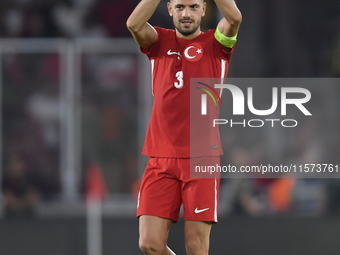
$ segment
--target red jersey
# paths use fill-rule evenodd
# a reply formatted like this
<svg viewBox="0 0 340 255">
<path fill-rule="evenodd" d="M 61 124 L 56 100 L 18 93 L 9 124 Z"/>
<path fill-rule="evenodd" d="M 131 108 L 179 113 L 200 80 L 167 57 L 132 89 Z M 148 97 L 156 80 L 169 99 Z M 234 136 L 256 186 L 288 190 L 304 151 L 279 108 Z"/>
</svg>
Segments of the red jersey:
<svg viewBox="0 0 340 255">
<path fill-rule="evenodd" d="M 190 152 L 190 78 L 224 78 L 227 76 L 228 66 L 233 50 L 225 51 L 223 47 L 214 37 L 215 30 L 210 30 L 205 33 L 202 32 L 197 38 L 188 40 L 176 36 L 175 30 L 166 29 L 155 27 L 158 34 L 158 40 L 149 50 L 141 49 L 142 52 L 147 55 L 151 62 L 152 76 L 152 92 L 154 96 L 154 102 L 150 121 L 146 136 L 143 152 L 144 155 L 156 157 L 166 157 L 185 158 L 201 156 L 218 156 L 223 154 L 219 134 L 218 127 L 208 134 L 205 131 L 196 146 L 192 147 Z M 218 109 L 211 118 L 218 118 Z M 212 126 L 212 121 L 208 126 Z"/>
</svg>

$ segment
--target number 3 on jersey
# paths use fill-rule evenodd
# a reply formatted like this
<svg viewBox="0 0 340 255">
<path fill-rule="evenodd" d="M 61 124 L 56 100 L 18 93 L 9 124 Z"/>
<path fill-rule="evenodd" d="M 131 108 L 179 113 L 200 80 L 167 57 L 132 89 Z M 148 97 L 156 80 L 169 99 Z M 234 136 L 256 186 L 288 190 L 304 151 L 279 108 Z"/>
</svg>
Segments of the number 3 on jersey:
<svg viewBox="0 0 340 255">
<path fill-rule="evenodd" d="M 183 71 L 178 71 L 176 74 L 176 75 L 178 82 L 174 82 L 174 86 L 178 89 L 181 89 L 182 88 L 184 84 L 183 79 Z"/>
</svg>

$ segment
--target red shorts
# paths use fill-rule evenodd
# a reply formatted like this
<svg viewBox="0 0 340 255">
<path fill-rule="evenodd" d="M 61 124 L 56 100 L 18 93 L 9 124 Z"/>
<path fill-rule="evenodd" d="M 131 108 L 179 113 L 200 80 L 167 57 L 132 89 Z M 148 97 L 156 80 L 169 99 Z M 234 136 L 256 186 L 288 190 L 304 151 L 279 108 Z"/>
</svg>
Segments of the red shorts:
<svg viewBox="0 0 340 255">
<path fill-rule="evenodd" d="M 219 178 L 190 178 L 190 160 L 192 165 L 194 159 L 198 166 L 203 159 L 204 164 L 213 165 L 220 164 L 220 156 L 216 157 L 184 158 L 160 158 L 150 157 L 142 181 L 138 198 L 137 211 L 137 217 L 144 215 L 151 215 L 173 220 L 174 222 L 178 222 L 181 204 L 183 204 L 184 214 L 184 220 L 195 221 L 202 221 L 217 222 L 218 197 L 219 193 L 219 186 L 220 182 Z"/>
</svg>

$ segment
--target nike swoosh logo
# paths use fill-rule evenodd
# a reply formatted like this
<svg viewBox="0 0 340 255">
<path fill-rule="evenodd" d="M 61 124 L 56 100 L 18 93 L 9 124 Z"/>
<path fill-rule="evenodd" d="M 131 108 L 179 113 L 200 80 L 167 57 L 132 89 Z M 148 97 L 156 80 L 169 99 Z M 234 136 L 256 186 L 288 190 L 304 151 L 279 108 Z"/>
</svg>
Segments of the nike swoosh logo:
<svg viewBox="0 0 340 255">
<path fill-rule="evenodd" d="M 209 208 L 205 208 L 205 209 L 198 210 L 198 206 L 195 210 L 196 215 L 198 213 L 199 213 L 209 210 Z"/>
<path fill-rule="evenodd" d="M 176 54 L 180 56 L 182 55 L 178 52 L 171 52 L 171 50 L 170 50 L 166 53 L 169 55 L 170 55 Z"/>
</svg>

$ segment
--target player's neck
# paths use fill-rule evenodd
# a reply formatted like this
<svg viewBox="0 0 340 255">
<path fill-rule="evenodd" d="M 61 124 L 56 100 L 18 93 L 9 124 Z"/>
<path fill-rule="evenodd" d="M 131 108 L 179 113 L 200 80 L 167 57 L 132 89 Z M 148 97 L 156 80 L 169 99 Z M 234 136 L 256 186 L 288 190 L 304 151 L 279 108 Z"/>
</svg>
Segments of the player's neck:
<svg viewBox="0 0 340 255">
<path fill-rule="evenodd" d="M 176 28 L 176 36 L 179 38 L 186 39 L 188 40 L 197 38 L 201 33 L 200 26 L 193 34 L 187 35 L 185 35 L 181 34 Z"/>
</svg>

